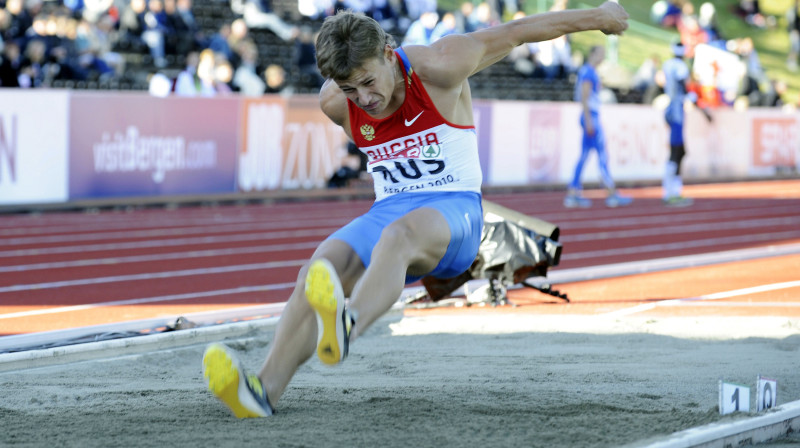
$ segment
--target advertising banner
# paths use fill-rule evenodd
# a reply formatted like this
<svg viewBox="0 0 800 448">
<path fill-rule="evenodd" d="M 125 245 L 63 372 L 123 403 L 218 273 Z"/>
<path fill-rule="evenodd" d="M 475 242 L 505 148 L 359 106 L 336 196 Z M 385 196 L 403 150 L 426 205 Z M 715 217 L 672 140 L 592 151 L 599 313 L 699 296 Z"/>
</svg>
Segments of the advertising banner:
<svg viewBox="0 0 800 448">
<path fill-rule="evenodd" d="M 491 146 L 492 124 L 493 120 L 492 111 L 492 101 L 486 100 L 474 100 L 473 105 L 474 123 L 478 139 L 478 144 L 479 158 L 482 170 L 483 182 L 486 183 L 488 179 L 488 167 L 490 162 Z"/>
<path fill-rule="evenodd" d="M 487 184 L 495 186 L 570 182 L 581 151 L 582 129 L 579 122 L 581 110 L 578 103 L 530 102 L 503 101 L 494 103 L 493 110 L 492 142 L 489 164 L 485 169 L 489 172 Z M 605 132 L 610 171 L 616 180 L 640 180 L 660 178 L 668 153 L 667 129 L 661 112 L 651 107 L 642 106 L 608 104 L 601 109 L 600 118 Z M 581 182 L 600 182 L 596 153 L 591 153 L 584 166 Z"/>
<path fill-rule="evenodd" d="M 752 129 L 752 156 L 751 161 L 754 171 L 761 171 L 766 168 L 773 173 L 777 170 L 793 170 L 800 167 L 800 133 L 798 129 L 800 125 L 797 114 L 785 114 L 776 110 L 766 111 L 758 111 L 753 114 Z"/>
<path fill-rule="evenodd" d="M 67 200 L 67 146 L 68 96 L 67 92 L 45 91 L 31 91 L 16 89 L 0 89 L 0 205 L 63 202 Z"/>
<path fill-rule="evenodd" d="M 343 130 L 322 113 L 317 96 L 296 96 L 288 98 L 266 96 L 261 98 L 242 100 L 243 136 L 239 153 L 239 165 L 238 188 L 242 191 L 257 191 L 279 189 L 299 189 L 324 188 L 332 174 L 342 166 L 343 158 L 347 155 L 346 148 L 347 138 Z"/>
<path fill-rule="evenodd" d="M 609 161 L 609 169 L 613 178 L 620 181 L 627 180 L 661 179 L 669 154 L 669 139 L 668 128 L 662 111 L 648 106 L 621 104 L 608 104 L 601 107 L 601 117 L 606 137 L 606 145 Z M 592 166 L 597 167 L 596 159 L 593 159 Z M 600 180 L 598 171 L 596 179 Z"/>
<path fill-rule="evenodd" d="M 70 105 L 70 199 L 130 196 L 152 196 L 234 192 L 235 185 L 238 109 L 239 100 L 235 97 L 219 98 L 184 98 L 174 97 L 160 98 L 131 94 L 107 94 L 87 92 L 73 95 Z"/>
<path fill-rule="evenodd" d="M 558 181 L 565 141 L 561 138 L 562 130 L 562 117 L 560 109 L 551 104 L 546 104 L 539 107 L 531 107 L 528 114 L 528 121 L 529 135 L 527 147 L 527 160 L 522 161 L 528 165 L 528 182 L 533 183 L 550 183 Z"/>
<path fill-rule="evenodd" d="M 555 182 L 566 177 L 562 164 L 563 160 L 576 160 L 579 149 L 579 134 L 574 132 L 578 117 L 577 105 L 541 102 L 503 101 L 493 103 L 491 134 L 491 148 L 488 166 L 483 167 L 487 172 L 487 185 L 500 186 L 525 185 L 535 183 Z M 571 116 L 571 134 L 566 131 L 566 120 Z"/>
</svg>

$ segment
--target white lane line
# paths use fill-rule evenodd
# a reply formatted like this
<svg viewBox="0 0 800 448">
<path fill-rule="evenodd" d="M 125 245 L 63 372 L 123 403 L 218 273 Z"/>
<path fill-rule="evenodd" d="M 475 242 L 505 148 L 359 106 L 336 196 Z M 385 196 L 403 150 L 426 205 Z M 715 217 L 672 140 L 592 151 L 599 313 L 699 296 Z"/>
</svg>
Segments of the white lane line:
<svg viewBox="0 0 800 448">
<path fill-rule="evenodd" d="M 227 215 L 220 217 L 212 215 L 202 215 L 194 217 L 172 216 L 167 214 L 151 216 L 128 214 L 124 216 L 123 220 L 115 219 L 101 219 L 97 216 L 83 216 L 79 219 L 64 220 L 60 219 L 44 222 L 40 220 L 24 222 L 20 222 L 17 226 L 8 228 L 0 226 L 0 237 L 29 236 L 47 234 L 84 233 L 89 232 L 131 229 L 138 230 L 183 227 L 208 227 L 213 228 L 226 225 L 248 225 L 261 224 L 278 225 L 282 224 L 286 227 L 295 226 L 297 222 L 337 219 L 346 220 L 357 216 L 357 212 L 344 212 L 336 209 L 325 212 L 305 213 L 291 213 Z"/>
<path fill-rule="evenodd" d="M 785 214 L 797 214 L 800 210 L 800 204 L 796 206 L 786 206 L 780 207 L 776 206 L 762 207 L 761 209 L 747 208 L 735 210 L 699 212 L 695 213 L 669 216 L 661 215 L 632 216 L 628 217 L 610 217 L 606 219 L 578 220 L 563 219 L 559 220 L 552 220 L 558 223 L 563 232 L 575 228 L 587 229 L 592 228 L 625 227 L 634 227 L 652 224 L 662 224 L 667 221 L 671 223 L 688 223 L 696 221 L 732 221 L 744 218 L 752 219 L 761 216 L 774 217 Z"/>
<path fill-rule="evenodd" d="M 655 302 L 636 306 L 602 314 L 599 316 L 612 317 L 618 317 L 625 316 L 651 310 L 663 306 L 678 306 L 689 302 L 715 300 L 724 299 L 733 297 L 749 295 L 778 290 L 791 288 L 800 287 L 800 281 L 790 281 L 745 288 L 709 294 L 696 297 L 672 299 Z"/>
<path fill-rule="evenodd" d="M 170 271 L 104 277 L 31 284 L 16 285 L 0 287 L 0 293 L 48 289 L 76 286 L 91 285 L 141 280 L 146 280 L 215 274 L 253 270 L 301 266 L 307 259 L 291 260 L 227 266 L 211 268 L 204 268 Z"/>
<path fill-rule="evenodd" d="M 7 319 L 36 316 L 86 310 L 107 307 L 133 305 L 137 305 L 161 302 L 168 302 L 208 297 L 239 294 L 253 292 L 259 292 L 279 290 L 293 288 L 296 282 L 242 287 L 219 290 L 169 295 L 146 298 L 142 298 L 114 301 L 102 302 L 90 304 L 35 310 L 4 314 L 0 314 L 0 320 Z"/>
<path fill-rule="evenodd" d="M 98 244 L 4 251 L 0 251 L 0 258 L 50 255 L 82 252 L 132 250 L 159 247 L 225 243 L 254 241 L 295 237 L 301 237 L 328 236 L 336 228 L 327 228 L 309 231 L 294 231 L 203 237 L 180 238 L 169 240 Z M 573 260 L 608 257 L 693 248 L 737 243 L 741 244 L 800 238 L 800 231 L 787 231 L 783 232 L 764 234 L 751 234 L 733 237 L 715 238 L 663 244 L 657 244 L 595 251 L 573 252 L 567 252 L 561 257 L 565 260 Z M 7 272 L 24 270 L 16 266 L 0 267 L 0 272 Z M 80 261 L 75 261 L 73 265 L 58 265 L 63 267 L 76 266 L 81 266 Z M 316 244 L 320 241 L 316 240 L 307 244 Z M 119 260 L 128 257 L 118 257 L 113 260 Z M 89 259 L 88 264 L 95 264 Z M 37 266 L 35 265 L 20 265 L 25 266 Z"/>
<path fill-rule="evenodd" d="M 338 228 L 332 227 L 312 230 L 271 232 L 218 236 L 204 236 L 181 238 L 166 240 L 149 240 L 121 243 L 107 243 L 46 248 L 22 249 L 6 251 L 0 251 L 0 258 L 61 254 L 81 252 L 141 249 L 156 247 L 209 244 L 255 241 L 263 240 L 328 236 Z"/>
<path fill-rule="evenodd" d="M 725 244 L 744 244 L 760 242 L 786 240 L 800 238 L 800 230 L 787 231 L 763 234 L 751 234 L 729 237 L 709 238 L 671 243 L 654 244 L 631 247 L 573 253 L 566 251 L 562 256 L 562 260 L 568 260 L 585 259 L 656 252 L 661 252 L 671 250 L 681 250 L 690 248 L 709 247 L 717 246 Z"/>
<path fill-rule="evenodd" d="M 711 302 L 713 303 L 705 302 L 688 301 L 679 304 L 680 306 L 699 307 L 710 307 L 733 308 L 796 308 L 800 307 L 800 303 L 788 302 Z"/>
<path fill-rule="evenodd" d="M 635 261 L 568 269 L 561 269 L 555 268 L 549 272 L 547 278 L 534 277 L 527 280 L 534 284 L 548 283 L 553 284 L 569 283 L 661 271 L 756 259 L 800 254 L 800 243 L 782 244 L 723 251 Z"/>
<path fill-rule="evenodd" d="M 129 263 L 209 257 L 250 254 L 269 252 L 314 249 L 319 245 L 321 241 L 313 241 L 303 243 L 254 246 L 221 249 L 201 250 L 145 255 L 76 260 L 9 266 L 0 266 L 0 272 L 20 272 L 38 270 L 93 266 L 100 265 L 117 265 L 125 263 Z"/>
<path fill-rule="evenodd" d="M 116 231 L 106 232 L 96 232 L 81 234 L 70 234 L 0 239 L 0 246 L 14 246 L 35 244 L 72 243 L 80 241 L 90 241 L 116 239 L 154 238 L 161 237 L 180 236 L 215 233 L 225 233 L 260 232 L 304 228 L 317 228 L 323 225 L 338 227 L 346 220 L 327 220 L 322 224 L 311 220 L 293 224 L 287 223 L 266 223 L 219 225 L 208 227 L 180 227 L 161 229 Z"/>
<path fill-rule="evenodd" d="M 562 230 L 561 242 L 570 242 L 619 239 L 647 236 L 681 234 L 704 232 L 717 232 L 725 230 L 740 230 L 767 227 L 789 227 L 796 230 L 800 224 L 800 217 L 786 217 L 784 218 L 773 218 L 753 220 L 746 220 L 723 222 L 682 225 L 669 224 L 665 226 L 639 229 L 626 229 L 570 235 Z"/>
</svg>

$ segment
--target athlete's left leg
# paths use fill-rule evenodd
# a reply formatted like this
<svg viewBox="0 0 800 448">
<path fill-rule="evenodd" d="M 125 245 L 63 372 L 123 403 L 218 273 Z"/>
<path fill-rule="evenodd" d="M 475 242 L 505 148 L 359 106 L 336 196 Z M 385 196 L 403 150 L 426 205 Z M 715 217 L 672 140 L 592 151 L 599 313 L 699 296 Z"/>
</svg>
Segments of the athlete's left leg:
<svg viewBox="0 0 800 448">
<path fill-rule="evenodd" d="M 351 295 L 350 309 L 355 317 L 356 323 L 351 337 L 355 337 L 387 311 L 397 302 L 409 277 L 418 278 L 429 274 L 450 277 L 460 274 L 470 266 L 476 256 L 482 231 L 483 215 L 479 197 L 476 195 L 470 199 L 440 199 L 436 202 L 427 202 L 425 206 L 412 210 L 387 226 L 373 250 L 370 263 Z"/>
<path fill-rule="evenodd" d="M 596 129 L 594 145 L 597 152 L 599 168 L 603 184 L 611 193 L 615 190 L 615 184 L 609 170 L 608 161 L 608 154 L 606 148 L 605 137 L 603 128 L 598 124 Z"/>
</svg>

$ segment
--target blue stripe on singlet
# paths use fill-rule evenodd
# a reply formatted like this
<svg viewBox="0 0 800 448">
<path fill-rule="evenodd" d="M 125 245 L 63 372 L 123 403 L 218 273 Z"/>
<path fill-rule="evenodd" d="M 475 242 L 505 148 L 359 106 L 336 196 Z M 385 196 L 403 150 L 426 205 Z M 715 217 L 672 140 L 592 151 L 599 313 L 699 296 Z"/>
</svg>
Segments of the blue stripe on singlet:
<svg viewBox="0 0 800 448">
<path fill-rule="evenodd" d="M 406 74 L 410 76 L 411 65 L 409 60 L 407 56 L 402 48 L 398 48 L 396 51 L 397 53 L 400 57 L 403 63 Z"/>
</svg>

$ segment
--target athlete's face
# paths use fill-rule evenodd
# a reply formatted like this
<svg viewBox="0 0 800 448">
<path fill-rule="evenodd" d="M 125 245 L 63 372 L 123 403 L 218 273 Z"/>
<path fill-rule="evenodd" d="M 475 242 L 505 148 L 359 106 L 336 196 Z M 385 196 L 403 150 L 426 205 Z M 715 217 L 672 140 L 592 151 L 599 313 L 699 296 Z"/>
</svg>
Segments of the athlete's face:
<svg viewBox="0 0 800 448">
<path fill-rule="evenodd" d="M 352 101 L 370 115 L 375 116 L 379 115 L 386 109 L 389 104 L 396 86 L 397 74 L 397 69 L 393 51 L 389 46 L 382 56 L 370 59 L 359 68 L 355 70 L 349 79 L 335 81 L 347 98 Z"/>
</svg>

